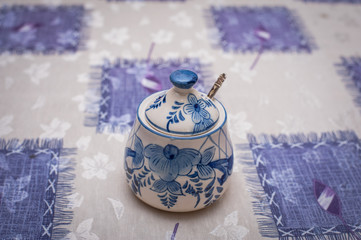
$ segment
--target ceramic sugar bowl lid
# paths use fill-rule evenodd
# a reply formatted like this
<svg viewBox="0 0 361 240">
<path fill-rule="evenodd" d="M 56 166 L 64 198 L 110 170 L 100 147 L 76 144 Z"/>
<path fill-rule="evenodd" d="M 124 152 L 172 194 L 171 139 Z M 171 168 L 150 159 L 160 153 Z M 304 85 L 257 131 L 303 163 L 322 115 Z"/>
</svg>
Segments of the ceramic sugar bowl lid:
<svg viewBox="0 0 361 240">
<path fill-rule="evenodd" d="M 175 135 L 184 135 L 188 136 L 193 135 L 198 135 L 206 132 L 212 129 L 218 121 L 219 116 L 219 112 L 213 101 L 204 94 L 199 92 L 192 87 L 198 80 L 198 76 L 194 72 L 187 70 L 177 70 L 170 75 L 170 80 L 174 87 L 159 94 L 155 94 L 155 98 L 143 104 L 147 104 L 145 115 L 148 122 L 152 127 L 158 131 L 168 134 Z"/>
</svg>

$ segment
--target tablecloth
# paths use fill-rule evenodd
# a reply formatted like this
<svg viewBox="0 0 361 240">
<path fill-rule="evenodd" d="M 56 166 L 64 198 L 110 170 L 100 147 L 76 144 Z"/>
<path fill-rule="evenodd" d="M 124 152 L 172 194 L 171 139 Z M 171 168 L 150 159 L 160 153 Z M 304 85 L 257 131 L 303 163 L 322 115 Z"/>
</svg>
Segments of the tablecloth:
<svg viewBox="0 0 361 240">
<path fill-rule="evenodd" d="M 123 131 L 101 131 L 93 124 L 89 124 L 89 115 L 100 112 L 92 103 L 100 102 L 101 98 L 97 89 L 104 67 L 129 60 L 140 62 L 146 60 L 151 44 L 155 43 L 151 58 L 152 63 L 189 59 L 199 59 L 206 74 L 204 88 L 205 93 L 220 73 L 227 73 L 227 79 L 216 96 L 227 109 L 230 134 L 234 145 L 248 145 L 247 134 L 259 135 L 304 134 L 350 130 L 361 137 L 361 111 L 356 84 L 360 84 L 357 69 L 361 61 L 356 59 L 361 52 L 361 6 L 357 1 L 245 0 L 128 1 L 82 0 L 2 0 L 1 5 L 10 8 L 14 5 L 40 5 L 53 9 L 57 6 L 79 6 L 85 10 L 74 15 L 81 18 L 72 20 L 70 26 L 74 27 L 76 22 L 81 25 L 66 34 L 52 47 L 46 42 L 26 49 L 26 40 L 30 44 L 34 39 L 34 35 L 21 35 L 40 26 L 32 23 L 14 28 L 18 34 L 6 40 L 1 38 L 3 47 L 8 40 L 22 42 L 24 49 L 20 51 L 2 48 L 0 59 L 0 137 L 8 141 L 14 139 L 62 138 L 64 147 L 78 149 L 73 158 L 75 165 L 72 193 L 64 198 L 64 208 L 73 212 L 72 222 L 67 225 L 66 239 L 258 239 L 268 238 L 260 231 L 259 218 L 254 210 L 252 188 L 247 181 L 242 149 L 235 148 L 234 167 L 230 186 L 223 198 L 204 210 L 188 213 L 169 213 L 149 207 L 135 197 L 126 183 L 123 160 L 127 129 Z M 284 22 L 290 21 L 290 27 L 277 30 L 254 24 L 254 30 L 267 35 L 251 36 L 247 45 L 238 45 L 234 33 L 227 32 L 227 24 L 252 24 L 252 18 L 238 19 L 237 16 L 253 15 L 257 18 L 257 9 L 271 14 L 276 8 L 286 12 L 276 14 Z M 285 39 L 291 31 L 301 35 L 296 45 L 291 45 Z M 132 122 L 131 116 L 123 116 L 122 122 Z M 58 33 L 50 27 L 47 38 Z M 257 64 L 250 69 L 258 54 L 260 54 Z M 48 26 L 57 26 L 55 20 Z M 229 7 L 225 13 L 215 11 L 221 11 Z M 229 16 L 228 20 L 219 19 Z"/>
</svg>

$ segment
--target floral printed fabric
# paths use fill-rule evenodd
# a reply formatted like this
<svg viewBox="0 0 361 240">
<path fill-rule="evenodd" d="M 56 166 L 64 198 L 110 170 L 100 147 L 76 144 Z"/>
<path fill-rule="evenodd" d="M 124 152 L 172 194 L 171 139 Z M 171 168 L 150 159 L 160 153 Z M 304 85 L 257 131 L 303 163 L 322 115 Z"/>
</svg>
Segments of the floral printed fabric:
<svg viewBox="0 0 361 240">
<path fill-rule="evenodd" d="M 204 131 L 209 128 L 214 124 L 214 122 L 211 118 L 211 116 L 207 110 L 205 109 L 209 106 L 205 100 L 200 98 L 198 100 L 194 94 L 189 94 L 187 98 L 188 98 L 188 104 L 185 104 L 183 108 L 184 113 L 192 116 L 192 120 L 194 124 L 194 128 L 193 132 L 196 133 L 203 131 Z"/>
<path fill-rule="evenodd" d="M 337 66 L 339 70 L 339 73 L 343 75 L 344 79 L 347 84 L 347 86 L 350 90 L 354 96 L 354 101 L 360 108 L 361 106 L 361 57 L 352 57 L 348 58 L 344 57 L 342 58 L 341 59 L 341 63 L 338 63 Z"/>
<path fill-rule="evenodd" d="M 285 7 L 257 7 L 253 8 L 247 7 L 236 7 L 229 6 L 225 7 L 211 7 L 209 12 L 210 18 L 218 33 L 218 43 L 223 50 L 227 52 L 245 52 L 249 51 L 254 52 L 266 50 L 267 51 L 298 52 L 311 52 L 314 46 L 311 40 L 306 34 L 295 14 Z"/>
<path fill-rule="evenodd" d="M 18 140 L 12 140 L 8 142 L 0 139 L 0 235 L 2 239 L 47 239 L 64 237 L 68 232 L 63 226 L 71 223 L 72 215 L 72 211 L 63 210 L 64 200 L 65 196 L 71 194 L 71 182 L 75 176 L 70 172 L 72 169 L 72 160 L 65 161 L 64 157 L 72 152 L 67 149 L 63 149 L 61 141 L 55 140 L 48 140 L 44 141 L 36 140 L 27 140 L 20 144 Z"/>
<path fill-rule="evenodd" d="M 110 2 L 112 1 L 125 2 L 154 2 L 158 1 L 163 2 L 167 2 L 171 1 L 178 2 L 183 2 L 186 0 L 106 0 Z"/>
<path fill-rule="evenodd" d="M 234 162 L 232 147 L 231 143 L 226 132 L 222 129 L 216 133 L 203 138 L 200 148 L 178 148 L 177 146 L 170 144 L 163 146 L 151 143 L 144 147 L 142 140 L 137 135 L 139 127 L 135 126 L 130 133 L 131 144 L 126 147 L 124 158 L 125 162 L 124 167 L 125 167 L 128 183 L 135 194 L 142 196 L 143 187 L 151 186 L 152 191 L 159 193 L 158 196 L 162 205 L 170 209 L 177 203 L 179 197 L 190 195 L 194 197 L 195 204 L 194 209 L 200 204 L 208 206 L 218 199 L 224 189 L 223 185 L 227 180 L 231 176 Z M 199 180 L 208 180 L 203 182 Z M 211 142 L 211 146 L 207 145 Z"/>
<path fill-rule="evenodd" d="M 256 195 L 255 209 L 259 209 L 261 215 L 266 216 L 269 221 L 265 223 L 265 218 L 261 220 L 264 224 L 260 226 L 262 235 L 270 237 L 278 237 L 282 239 L 297 238 L 318 239 L 325 235 L 331 235 L 338 238 L 350 236 L 351 232 L 360 233 L 361 202 L 359 198 L 361 191 L 361 142 L 353 132 L 339 132 L 337 135 L 333 133 L 326 133 L 318 138 L 314 133 L 308 136 L 302 135 L 297 135 L 273 137 L 261 135 L 257 140 L 253 135 L 249 136 L 250 145 L 253 155 L 253 169 L 256 165 L 258 181 L 261 187 Z M 318 203 L 314 194 L 313 183 L 315 179 L 325 183 L 335 190 L 341 202 L 342 215 L 348 226 L 346 227 L 339 218 L 323 210 Z"/>
<path fill-rule="evenodd" d="M 50 53 L 55 52 L 59 53 L 68 52 L 74 52 L 81 48 L 83 35 L 82 31 L 84 23 L 83 21 L 85 14 L 84 6 L 70 6 L 48 7 L 39 5 L 35 6 L 28 6 L 16 5 L 14 6 L 5 6 L 0 9 L 0 53 L 4 52 L 19 53 L 31 52 L 40 53 Z"/>
<path fill-rule="evenodd" d="M 302 0 L 305 2 L 315 2 L 330 3 L 361 3 L 361 0 Z"/>
<path fill-rule="evenodd" d="M 225 217 L 223 225 L 219 225 L 211 232 L 209 233 L 221 239 L 225 239 L 240 240 L 242 239 L 248 234 L 249 230 L 245 227 L 241 225 L 238 225 L 238 211 L 234 211 Z"/>
<path fill-rule="evenodd" d="M 147 60 L 119 60 L 113 65 L 107 60 L 101 68 L 101 76 L 94 81 L 100 82 L 100 91 L 101 101 L 89 102 L 89 109 L 93 109 L 90 116 L 86 119 L 85 125 L 90 126 L 96 126 L 98 131 L 123 132 L 129 129 L 132 125 L 136 115 L 137 108 L 143 99 L 149 95 L 160 90 L 170 89 L 172 86 L 168 76 L 174 71 L 180 69 L 187 69 L 195 71 L 198 75 L 199 79 L 198 84 L 194 87 L 203 92 L 203 84 L 208 76 L 204 64 L 200 63 L 198 59 L 186 59 L 184 60 L 160 60 L 147 63 Z"/>
</svg>

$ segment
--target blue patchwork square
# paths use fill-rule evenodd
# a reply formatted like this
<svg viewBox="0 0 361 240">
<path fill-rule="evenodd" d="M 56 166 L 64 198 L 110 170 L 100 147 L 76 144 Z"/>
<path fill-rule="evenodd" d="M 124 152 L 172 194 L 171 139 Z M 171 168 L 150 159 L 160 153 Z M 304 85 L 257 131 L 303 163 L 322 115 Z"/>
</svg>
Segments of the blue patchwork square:
<svg viewBox="0 0 361 240">
<path fill-rule="evenodd" d="M 304 28 L 295 13 L 284 7 L 236 7 L 232 6 L 222 7 L 216 7 L 212 6 L 208 12 L 210 24 L 216 29 L 217 33 L 215 37 L 219 46 L 226 52 L 248 52 L 269 51 L 292 52 L 312 52 L 315 46 L 311 39 L 306 33 Z"/>
<path fill-rule="evenodd" d="M 338 134 L 332 133 L 324 133 L 319 137 L 315 134 L 306 135 L 274 136 L 261 135 L 258 139 L 250 134 L 249 139 L 252 152 L 253 159 L 248 162 L 249 179 L 253 186 L 254 208 L 257 214 L 261 215 L 260 222 L 261 234 L 266 237 L 278 237 L 282 239 L 322 239 L 327 236 L 331 239 L 355 239 L 354 235 L 361 236 L 361 142 L 354 132 L 339 132 Z"/>
<path fill-rule="evenodd" d="M 173 71 L 180 69 L 186 69 L 191 70 L 197 73 L 199 79 L 197 83 L 194 87 L 204 93 L 204 84 L 209 75 L 206 69 L 206 65 L 202 64 L 198 59 L 170 60 L 161 60 L 151 61 L 148 65 L 147 60 L 119 60 L 112 64 L 107 61 L 101 66 L 99 76 L 95 77 L 95 83 L 100 86 L 99 100 L 94 102 L 89 101 L 88 108 L 90 113 L 85 122 L 85 126 L 96 126 L 98 132 L 108 131 L 109 132 L 123 132 L 129 129 L 133 124 L 138 106 L 144 98 L 151 94 L 161 90 L 169 89 L 173 86 L 168 78 Z"/>
<path fill-rule="evenodd" d="M 63 226 L 71 223 L 72 215 L 72 211 L 62 210 L 65 196 L 71 193 L 72 185 L 71 181 L 75 178 L 72 172 L 72 161 L 68 162 L 64 161 L 64 157 L 72 151 L 62 148 L 62 142 L 58 140 L 27 140 L 21 143 L 17 140 L 6 141 L 0 139 L 0 233 L 1 239 L 47 239 L 64 237 L 68 232 Z"/>
<path fill-rule="evenodd" d="M 65 6 L 51 7 L 39 5 L 32 6 L 18 5 L 12 6 L 4 6 L 0 8 L 0 53 L 6 52 L 22 54 L 27 52 L 38 53 L 46 53 L 44 54 L 55 53 L 74 52 L 83 47 L 82 40 L 85 37 L 83 32 L 85 11 L 84 6 Z"/>
</svg>

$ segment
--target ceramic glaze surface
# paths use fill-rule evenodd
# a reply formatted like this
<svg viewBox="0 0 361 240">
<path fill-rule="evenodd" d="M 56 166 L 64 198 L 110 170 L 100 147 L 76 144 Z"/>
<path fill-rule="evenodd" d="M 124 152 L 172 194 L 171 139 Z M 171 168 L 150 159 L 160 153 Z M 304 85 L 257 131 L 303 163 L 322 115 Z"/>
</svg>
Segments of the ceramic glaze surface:
<svg viewBox="0 0 361 240">
<path fill-rule="evenodd" d="M 128 138 L 124 156 L 127 181 L 135 195 L 143 201 L 152 206 L 167 211 L 182 212 L 198 210 L 210 205 L 222 196 L 229 184 L 228 177 L 232 174 L 233 162 L 233 148 L 227 129 L 225 108 L 216 100 L 212 103 L 219 111 L 219 119 L 211 130 L 203 134 L 192 136 L 171 135 L 158 131 L 151 126 L 146 117 L 147 102 L 151 99 L 158 99 L 161 105 L 166 92 L 160 92 L 150 96 L 144 100 L 138 108 L 137 119 Z M 185 103 L 183 109 L 189 103 Z"/>
<path fill-rule="evenodd" d="M 154 98 L 149 98 L 145 103 L 148 107 L 144 110 L 146 111 L 145 115 L 148 123 L 158 131 L 161 131 L 167 134 L 186 135 L 197 135 L 205 132 L 214 127 L 219 117 L 219 111 L 211 99 L 209 99 L 206 95 L 199 92 L 192 87 L 196 82 L 198 78 L 194 72 L 187 70 L 177 70 L 171 74 L 170 79 L 174 86 L 173 88 Z"/>
<path fill-rule="evenodd" d="M 178 71 L 174 71 L 170 76 L 170 80 L 174 86 L 183 89 L 188 89 L 190 88 L 197 82 L 198 78 L 197 74 L 194 73 L 194 72 L 187 70 L 176 70 Z"/>
</svg>

